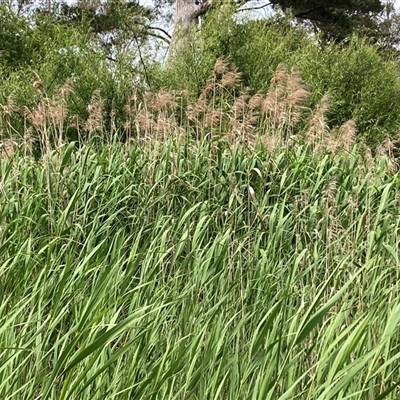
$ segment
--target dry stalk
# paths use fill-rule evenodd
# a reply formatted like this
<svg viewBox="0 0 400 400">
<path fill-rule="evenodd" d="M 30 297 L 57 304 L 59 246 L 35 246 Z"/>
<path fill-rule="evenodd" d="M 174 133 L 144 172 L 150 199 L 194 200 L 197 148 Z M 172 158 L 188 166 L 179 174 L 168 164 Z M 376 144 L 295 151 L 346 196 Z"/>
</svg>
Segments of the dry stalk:
<svg viewBox="0 0 400 400">
<path fill-rule="evenodd" d="M 255 110 L 259 111 L 261 109 L 263 102 L 264 98 L 262 94 L 259 92 L 258 92 L 250 98 L 248 105 L 249 109 L 254 111 Z"/>
<path fill-rule="evenodd" d="M 63 136 L 64 126 L 68 113 L 66 101 L 68 96 L 73 92 L 73 82 L 69 78 L 60 89 L 58 98 L 49 98 L 44 94 L 42 94 L 43 84 L 38 75 L 34 72 L 34 86 L 37 93 L 40 94 L 38 104 L 31 110 L 27 107 L 23 107 L 24 123 L 24 137 L 23 141 L 31 147 L 34 141 L 32 131 L 27 123 L 36 131 L 39 142 L 43 151 L 50 152 L 53 146 L 60 147 L 63 145 Z"/>
<path fill-rule="evenodd" d="M 169 137 L 176 131 L 177 127 L 177 125 L 174 116 L 169 116 L 167 112 L 163 110 L 158 116 L 156 124 L 154 128 L 154 132 L 156 140 L 162 140 L 164 141 Z"/>
<path fill-rule="evenodd" d="M 104 127 L 104 101 L 100 95 L 100 91 L 101 90 L 97 89 L 93 92 L 91 100 L 87 108 L 88 113 L 88 117 L 84 125 L 84 129 L 89 133 L 89 138 L 92 133 L 97 132 L 102 132 Z"/>
<path fill-rule="evenodd" d="M 237 86 L 240 81 L 241 77 L 241 73 L 235 68 L 232 67 L 231 70 L 225 72 L 222 76 L 220 82 L 221 86 L 228 89 L 233 89 Z"/>
<path fill-rule="evenodd" d="M 310 93 L 309 89 L 302 80 L 298 72 L 294 71 L 288 73 L 284 65 L 279 64 L 275 73 L 271 80 L 271 86 L 262 102 L 257 97 L 252 101 L 256 105 L 260 102 L 261 115 L 264 116 L 265 126 L 265 131 L 277 131 L 285 140 L 291 136 L 290 134 L 303 115 L 305 109 L 304 104 L 308 100 Z"/>
<path fill-rule="evenodd" d="M 178 104 L 176 100 L 176 94 L 171 91 L 166 90 L 162 89 L 156 93 L 150 100 L 148 104 L 151 110 L 156 112 L 165 111 L 173 111 L 177 108 Z"/>
<path fill-rule="evenodd" d="M 0 105 L 1 116 L 2 120 L 7 124 L 5 125 L 10 125 L 11 118 L 13 114 L 17 111 L 17 107 L 15 103 L 14 95 L 10 94 L 7 99 L 7 100 L 6 104 L 2 105 Z"/>
<path fill-rule="evenodd" d="M 204 127 L 212 129 L 218 126 L 220 126 L 220 124 L 224 115 L 223 111 L 219 109 L 214 109 L 216 110 L 211 110 L 206 113 L 204 117 Z"/>
<path fill-rule="evenodd" d="M 146 136 L 151 135 L 157 124 L 156 123 L 153 118 L 153 116 L 150 111 L 149 111 L 145 108 L 138 110 L 135 120 L 136 130 L 139 137 L 143 134 Z"/>
<path fill-rule="evenodd" d="M 326 93 L 322 98 L 320 102 L 317 106 L 312 112 L 309 121 L 307 130 L 304 134 L 304 139 L 309 143 L 315 148 L 320 144 L 327 138 L 328 128 L 325 116 L 329 108 L 329 97 Z"/>
<path fill-rule="evenodd" d="M 228 62 L 222 57 L 218 58 L 214 66 L 213 73 L 213 75 L 222 75 L 229 71 L 230 70 Z"/>
<path fill-rule="evenodd" d="M 35 72 L 33 72 L 33 86 L 35 93 L 40 94 L 44 91 L 43 90 L 44 86 L 42 81 L 38 74 Z"/>
<path fill-rule="evenodd" d="M 0 158 L 2 159 L 11 160 L 13 157 L 18 146 L 17 142 L 10 138 L 7 138 L 0 143 Z"/>
<path fill-rule="evenodd" d="M 282 138 L 277 134 L 269 134 L 267 133 L 261 137 L 261 143 L 265 149 L 272 153 L 277 149 L 282 147 Z"/>
<path fill-rule="evenodd" d="M 353 147 L 355 143 L 356 135 L 357 131 L 356 129 L 356 125 L 355 121 L 351 119 L 344 123 L 339 129 L 337 141 L 337 148 L 346 152 L 350 152 Z"/>
</svg>

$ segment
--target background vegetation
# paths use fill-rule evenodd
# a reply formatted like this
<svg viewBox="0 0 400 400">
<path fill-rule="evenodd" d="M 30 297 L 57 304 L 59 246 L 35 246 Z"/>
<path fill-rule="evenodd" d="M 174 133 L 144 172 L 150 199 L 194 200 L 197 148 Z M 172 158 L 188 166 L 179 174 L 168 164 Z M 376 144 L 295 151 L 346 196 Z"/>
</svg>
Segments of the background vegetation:
<svg viewBox="0 0 400 400">
<path fill-rule="evenodd" d="M 191 47 L 181 52 L 164 69 L 152 55 L 151 46 L 137 31 L 129 41 L 121 27 L 122 33 L 96 33 L 92 24 L 82 16 L 79 24 L 69 23 L 62 18 L 56 24 L 53 17 L 41 14 L 30 16 L 17 15 L 3 7 L 0 12 L 1 24 L 0 40 L 2 44 L 0 62 L 3 78 L 0 84 L 0 102 L 8 111 L 0 120 L 3 137 L 8 135 L 10 124 L 19 134 L 27 129 L 35 136 L 37 129 L 27 117 L 27 110 L 32 112 L 42 100 L 60 102 L 60 88 L 66 83 L 73 88 L 67 98 L 63 98 L 65 119 L 63 126 L 64 137 L 77 140 L 76 121 L 85 121 L 89 114 L 88 108 L 94 92 L 102 97 L 104 108 L 104 119 L 108 130 L 118 131 L 122 139 L 126 137 L 124 109 L 133 95 L 142 103 L 145 98 L 144 93 L 154 93 L 160 90 L 186 91 L 191 99 L 195 99 L 204 88 L 216 61 L 221 56 L 232 63 L 242 73 L 241 82 L 249 94 L 266 93 L 270 87 L 271 77 L 282 62 L 291 70 L 299 72 L 310 93 L 308 101 L 304 106 L 314 108 L 325 98 L 329 97 L 328 123 L 331 129 L 353 119 L 357 126 L 357 137 L 373 148 L 388 138 L 396 139 L 399 127 L 400 105 L 400 89 L 397 53 L 383 49 L 379 43 L 374 44 L 368 39 L 353 36 L 343 43 L 324 43 L 311 36 L 300 26 L 294 26 L 290 17 L 277 15 L 266 20 L 235 20 L 229 7 L 219 12 L 211 12 L 205 17 L 204 26 Z M 35 89 L 34 82 L 39 79 L 41 83 Z"/>
</svg>

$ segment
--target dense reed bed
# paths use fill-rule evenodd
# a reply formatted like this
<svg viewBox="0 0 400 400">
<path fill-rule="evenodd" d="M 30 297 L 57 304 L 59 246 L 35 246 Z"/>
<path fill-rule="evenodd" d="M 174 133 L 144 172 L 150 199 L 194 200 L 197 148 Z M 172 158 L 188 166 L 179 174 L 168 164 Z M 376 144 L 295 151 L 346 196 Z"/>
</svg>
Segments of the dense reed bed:
<svg viewBox="0 0 400 400">
<path fill-rule="evenodd" d="M 145 144 L 133 140 L 127 145 L 64 145 L 36 160 L 20 151 L 1 159 L 0 189 L 0 398 L 4 400 L 123 399 L 325 399 L 397 399 L 400 394 L 400 340 L 399 179 L 387 157 L 366 160 L 356 148 L 340 155 L 318 153 L 312 145 L 275 146 L 272 150 L 261 144 L 248 147 L 210 135 L 200 140 L 166 139 Z"/>
</svg>

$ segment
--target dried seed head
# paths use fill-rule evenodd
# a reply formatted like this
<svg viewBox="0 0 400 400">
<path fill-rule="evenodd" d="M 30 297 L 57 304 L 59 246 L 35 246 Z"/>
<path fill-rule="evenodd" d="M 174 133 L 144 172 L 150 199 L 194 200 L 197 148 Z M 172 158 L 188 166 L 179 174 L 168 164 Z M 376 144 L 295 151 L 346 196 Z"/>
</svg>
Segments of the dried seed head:
<svg viewBox="0 0 400 400">
<path fill-rule="evenodd" d="M 297 108 L 296 108 L 287 113 L 283 115 L 287 118 L 284 120 L 281 119 L 281 122 L 285 123 L 288 128 L 294 128 L 299 121 L 300 121 L 302 116 L 302 112 L 301 109 Z"/>
<path fill-rule="evenodd" d="M 337 183 L 336 179 L 330 179 L 329 183 L 325 191 L 324 192 L 325 196 L 330 199 L 335 199 L 336 194 L 337 190 Z"/>
<path fill-rule="evenodd" d="M 256 109 L 260 109 L 264 98 L 263 99 L 263 95 L 261 93 L 257 93 L 251 97 L 249 101 L 249 109 L 252 110 Z"/>
<path fill-rule="evenodd" d="M 43 88 L 43 83 L 39 76 L 36 72 L 33 72 L 34 79 L 33 82 L 33 86 L 36 93 L 38 93 L 42 92 Z"/>
<path fill-rule="evenodd" d="M 93 92 L 91 100 L 87 108 L 88 114 L 88 118 L 84 125 L 84 129 L 90 133 L 101 131 L 103 128 L 103 117 L 104 101 L 101 97 L 99 88 Z"/>
<path fill-rule="evenodd" d="M 0 105 L 0 109 L 1 111 L 2 117 L 6 123 L 10 123 L 10 120 L 12 115 L 17 109 L 17 107 L 15 103 L 14 96 L 12 93 L 11 95 L 9 95 L 7 99 L 7 103 L 4 105 Z"/>
<path fill-rule="evenodd" d="M 165 140 L 172 135 L 176 135 L 179 131 L 179 127 L 177 122 L 175 119 L 174 115 L 168 115 L 167 113 L 163 112 L 158 116 L 156 127 L 155 125 L 154 129 L 157 135 L 157 139 L 161 140 Z"/>
<path fill-rule="evenodd" d="M 253 134 L 254 130 L 254 122 L 252 118 L 246 118 L 241 121 L 235 118 L 230 118 L 229 125 L 232 127 L 229 137 L 231 143 L 234 144 L 240 143 L 245 144 L 252 149 L 255 145 L 257 140 L 257 135 Z"/>
<path fill-rule="evenodd" d="M 176 99 L 174 94 L 170 91 L 164 90 L 162 89 L 153 96 L 150 102 L 150 108 L 154 110 L 155 111 L 159 111 L 165 109 L 173 110 L 176 109 L 177 105 Z"/>
<path fill-rule="evenodd" d="M 25 119 L 29 121 L 32 116 L 32 113 L 27 106 L 24 106 L 23 109 L 23 114 Z"/>
<path fill-rule="evenodd" d="M 222 58 L 218 58 L 215 64 L 213 72 L 218 75 L 221 74 L 221 75 L 224 74 L 229 71 L 229 67 L 227 62 L 221 57 Z"/>
<path fill-rule="evenodd" d="M 322 97 L 320 102 L 312 113 L 309 122 L 309 126 L 305 134 L 305 139 L 311 143 L 314 143 L 317 139 L 320 140 L 325 137 L 325 134 L 328 130 L 327 124 L 325 116 L 329 108 L 329 98 L 327 94 Z"/>
<path fill-rule="evenodd" d="M 387 163 L 389 170 L 394 170 L 395 164 L 395 159 L 393 156 L 393 151 L 395 148 L 395 143 L 391 139 L 387 137 L 376 149 L 375 156 L 378 157 L 387 156 Z"/>
<path fill-rule="evenodd" d="M 221 85 L 224 87 L 233 89 L 234 88 L 235 88 L 239 81 L 241 77 L 241 73 L 236 70 L 226 71 L 222 76 L 221 81 Z"/>
<path fill-rule="evenodd" d="M 68 78 L 65 82 L 60 91 L 61 95 L 63 98 L 73 93 L 73 86 L 74 82 L 72 78 Z"/>
<path fill-rule="evenodd" d="M 191 104 L 187 107 L 186 114 L 187 116 L 190 121 L 198 121 L 199 115 L 207 111 L 207 103 L 206 96 L 204 96 L 202 92 L 195 104 Z"/>
<path fill-rule="evenodd" d="M 17 148 L 18 144 L 14 141 L 12 139 L 8 138 L 9 139 L 6 139 L 0 143 L 0 157 L 8 160 L 12 158 Z"/>
<path fill-rule="evenodd" d="M 204 117 L 204 122 L 206 127 L 212 128 L 217 126 L 220 122 L 222 119 L 223 115 L 223 111 L 221 110 L 214 110 L 207 112 Z"/>
<path fill-rule="evenodd" d="M 81 124 L 77 115 L 73 115 L 71 118 L 71 121 L 69 125 L 68 124 L 69 128 L 80 130 Z"/>
<path fill-rule="evenodd" d="M 276 134 L 267 134 L 262 137 L 261 142 L 264 148 L 271 152 L 274 152 L 277 148 L 281 146 L 281 138 Z"/>
<path fill-rule="evenodd" d="M 284 118 L 285 109 L 285 105 L 283 99 L 282 101 L 282 96 L 279 89 L 277 90 L 270 90 L 267 94 L 262 103 L 261 107 L 261 111 L 262 115 L 266 115 L 269 117 L 270 121 L 275 128 L 279 126 L 282 122 Z"/>
<path fill-rule="evenodd" d="M 271 84 L 274 86 L 280 84 L 285 84 L 287 80 L 288 75 L 286 71 L 286 67 L 284 63 L 280 63 L 277 67 L 275 72 L 272 78 L 271 79 Z"/>
<path fill-rule="evenodd" d="M 232 112 L 235 114 L 243 114 L 246 110 L 248 106 L 247 105 L 248 94 L 243 94 L 237 97 L 236 97 L 232 106 Z"/>
<path fill-rule="evenodd" d="M 137 93 L 135 91 L 129 98 L 128 100 L 130 103 L 134 102 L 132 103 L 136 103 L 138 99 Z"/>
<path fill-rule="evenodd" d="M 149 91 L 146 91 L 143 95 L 143 104 L 151 104 L 152 100 L 154 96 L 154 93 L 148 90 Z"/>
<path fill-rule="evenodd" d="M 354 146 L 356 135 L 356 125 L 355 121 L 351 119 L 344 123 L 339 129 L 338 146 L 348 152 Z"/>
<path fill-rule="evenodd" d="M 57 125 L 60 125 L 65 121 L 66 117 L 67 111 L 65 107 L 62 103 L 54 101 L 55 100 L 51 100 L 47 103 L 46 118 L 48 118 L 52 122 Z"/>
<path fill-rule="evenodd" d="M 26 114 L 27 118 L 32 125 L 37 129 L 39 129 L 43 128 L 46 124 L 46 118 L 47 112 L 45 104 L 41 100 L 32 112 L 31 112 L 26 108 L 27 113 Z"/>
<path fill-rule="evenodd" d="M 382 143 L 382 147 L 385 153 L 387 154 L 391 154 L 395 146 L 394 147 L 394 143 L 388 136 Z"/>
<path fill-rule="evenodd" d="M 23 137 L 23 145 L 24 149 L 30 153 L 32 152 L 34 141 L 35 143 L 35 139 L 32 133 L 32 127 L 27 127 L 29 128 L 25 129 Z"/>
<path fill-rule="evenodd" d="M 310 95 L 310 91 L 305 88 L 299 88 L 293 92 L 288 95 L 286 100 L 289 106 L 291 107 L 295 107 L 303 105 L 308 99 Z"/>
<path fill-rule="evenodd" d="M 187 99 L 189 96 L 190 92 L 188 90 L 184 89 L 180 90 L 176 92 L 176 97 L 182 99 L 180 100 L 184 99 Z"/>
<path fill-rule="evenodd" d="M 306 88 L 305 87 L 299 72 L 295 70 L 287 74 L 286 75 L 286 81 L 285 85 L 287 90 L 288 95 L 289 95 L 300 89 Z"/>
<path fill-rule="evenodd" d="M 286 93 L 285 80 L 286 82 L 286 73 L 278 69 L 274 77 L 271 81 L 271 85 L 261 105 L 261 110 L 262 114 L 272 114 L 276 115 L 281 113 L 284 108 L 284 101 Z M 285 76 L 281 79 L 280 75 L 284 74 Z"/>
<path fill-rule="evenodd" d="M 156 125 L 156 124 L 151 113 L 144 109 L 140 109 L 142 110 L 139 110 L 136 116 L 135 122 L 139 130 L 148 131 L 153 129 Z"/>
</svg>

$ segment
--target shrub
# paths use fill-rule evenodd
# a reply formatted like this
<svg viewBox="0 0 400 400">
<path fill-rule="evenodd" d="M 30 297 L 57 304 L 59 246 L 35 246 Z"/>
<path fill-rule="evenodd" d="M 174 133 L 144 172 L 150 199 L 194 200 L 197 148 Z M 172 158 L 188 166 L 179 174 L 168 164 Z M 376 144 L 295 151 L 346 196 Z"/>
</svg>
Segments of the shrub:
<svg viewBox="0 0 400 400">
<path fill-rule="evenodd" d="M 356 37 L 351 38 L 348 43 L 340 45 L 321 45 L 316 37 L 312 37 L 301 27 L 293 26 L 289 19 L 278 16 L 265 21 L 239 21 L 219 18 L 215 16 L 205 21 L 205 26 L 200 36 L 203 39 L 194 41 L 191 47 L 182 52 L 167 73 L 164 82 L 175 87 L 198 91 L 211 71 L 214 62 L 219 56 L 223 56 L 237 66 L 242 75 L 243 82 L 252 93 L 269 91 L 271 79 L 278 65 L 283 62 L 291 69 L 298 70 L 311 91 L 308 106 L 315 107 L 328 93 L 329 103 L 328 123 L 330 127 L 339 126 L 349 120 L 354 120 L 357 125 L 358 138 L 374 147 L 383 141 L 385 137 L 396 137 L 400 123 L 400 82 L 397 62 L 389 54 L 380 50 L 378 46 Z"/>
</svg>

